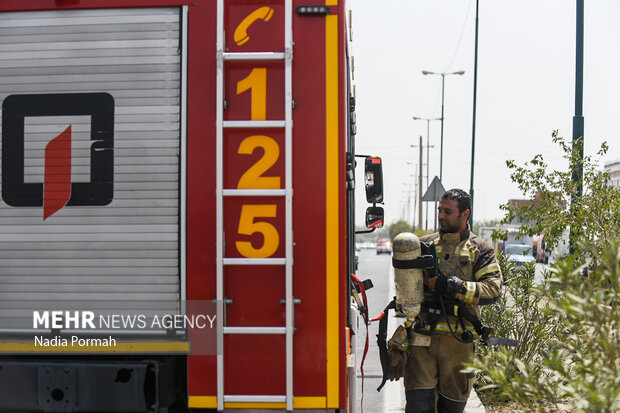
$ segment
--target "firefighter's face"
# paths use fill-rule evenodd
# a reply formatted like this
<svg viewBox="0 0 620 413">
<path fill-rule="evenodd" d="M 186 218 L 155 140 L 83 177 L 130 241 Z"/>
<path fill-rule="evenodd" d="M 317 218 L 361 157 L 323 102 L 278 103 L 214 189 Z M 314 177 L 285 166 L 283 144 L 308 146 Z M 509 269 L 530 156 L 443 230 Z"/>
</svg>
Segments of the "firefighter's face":
<svg viewBox="0 0 620 413">
<path fill-rule="evenodd" d="M 467 221 L 471 211 L 465 210 L 462 214 L 459 210 L 457 201 L 450 199 L 444 199 L 440 201 L 438 208 L 438 221 L 441 232 L 448 233 L 459 233 L 464 231 L 467 227 Z"/>
</svg>

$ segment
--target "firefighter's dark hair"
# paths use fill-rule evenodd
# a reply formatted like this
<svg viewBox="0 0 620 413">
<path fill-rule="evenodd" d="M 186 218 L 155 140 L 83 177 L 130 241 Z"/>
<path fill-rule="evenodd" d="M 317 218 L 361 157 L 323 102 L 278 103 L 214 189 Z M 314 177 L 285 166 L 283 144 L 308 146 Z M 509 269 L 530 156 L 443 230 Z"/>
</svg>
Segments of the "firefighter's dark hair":
<svg viewBox="0 0 620 413">
<path fill-rule="evenodd" d="M 448 199 L 455 200 L 458 205 L 460 213 L 462 213 L 468 209 L 471 211 L 471 199 L 470 195 L 466 192 L 460 189 L 451 189 L 446 192 L 442 195 L 441 199 Z"/>
</svg>

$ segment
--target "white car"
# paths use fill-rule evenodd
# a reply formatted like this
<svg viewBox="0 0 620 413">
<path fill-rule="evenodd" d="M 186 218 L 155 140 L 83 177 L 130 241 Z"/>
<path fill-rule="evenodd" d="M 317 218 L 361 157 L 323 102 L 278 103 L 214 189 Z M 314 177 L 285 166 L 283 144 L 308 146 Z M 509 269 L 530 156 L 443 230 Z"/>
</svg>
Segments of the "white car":
<svg viewBox="0 0 620 413">
<path fill-rule="evenodd" d="M 521 266 L 527 263 L 535 262 L 535 258 L 532 254 L 532 245 L 522 244 L 505 244 L 504 249 L 504 254 L 508 257 L 508 261 L 513 263 L 517 266 Z"/>
</svg>

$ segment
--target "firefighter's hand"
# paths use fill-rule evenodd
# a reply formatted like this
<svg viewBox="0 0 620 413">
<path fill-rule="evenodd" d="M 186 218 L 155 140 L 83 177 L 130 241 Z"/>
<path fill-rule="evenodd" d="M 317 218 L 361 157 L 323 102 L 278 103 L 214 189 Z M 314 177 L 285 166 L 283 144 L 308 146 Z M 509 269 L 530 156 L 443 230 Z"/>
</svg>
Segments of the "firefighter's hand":
<svg viewBox="0 0 620 413">
<path fill-rule="evenodd" d="M 424 278 L 423 283 L 433 292 L 435 292 L 435 284 L 438 277 L 437 275 L 436 277 L 428 278 Z"/>
<path fill-rule="evenodd" d="M 388 372 L 388 379 L 391 381 L 397 380 L 404 376 L 405 372 L 407 356 L 407 348 L 408 344 L 407 337 L 407 332 L 403 326 L 399 326 L 392 337 L 387 344 L 390 361 L 390 364 Z"/>
<path fill-rule="evenodd" d="M 426 283 L 431 290 L 432 291 L 449 296 L 449 297 L 454 298 L 457 293 L 461 292 L 463 285 L 463 281 L 459 278 L 455 276 L 448 276 L 441 275 L 425 280 Z"/>
</svg>

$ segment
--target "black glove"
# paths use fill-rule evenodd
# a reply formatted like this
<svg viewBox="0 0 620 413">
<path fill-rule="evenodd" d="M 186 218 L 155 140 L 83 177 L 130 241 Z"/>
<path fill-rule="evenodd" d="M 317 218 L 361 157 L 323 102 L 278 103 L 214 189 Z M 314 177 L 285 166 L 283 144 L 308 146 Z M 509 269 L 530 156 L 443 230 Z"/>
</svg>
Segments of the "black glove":
<svg viewBox="0 0 620 413">
<path fill-rule="evenodd" d="M 455 298 L 456 294 L 461 292 L 464 286 L 463 281 L 459 278 L 455 276 L 449 276 L 439 275 L 436 280 L 434 288 L 437 293 L 445 295 L 451 298 Z"/>
<path fill-rule="evenodd" d="M 388 379 L 391 381 L 398 380 L 405 375 L 405 371 L 408 352 L 407 351 L 408 342 L 407 339 L 407 332 L 403 326 L 399 326 L 389 341 L 388 339 L 388 351 L 390 360 L 390 364 L 388 372 Z"/>
</svg>

